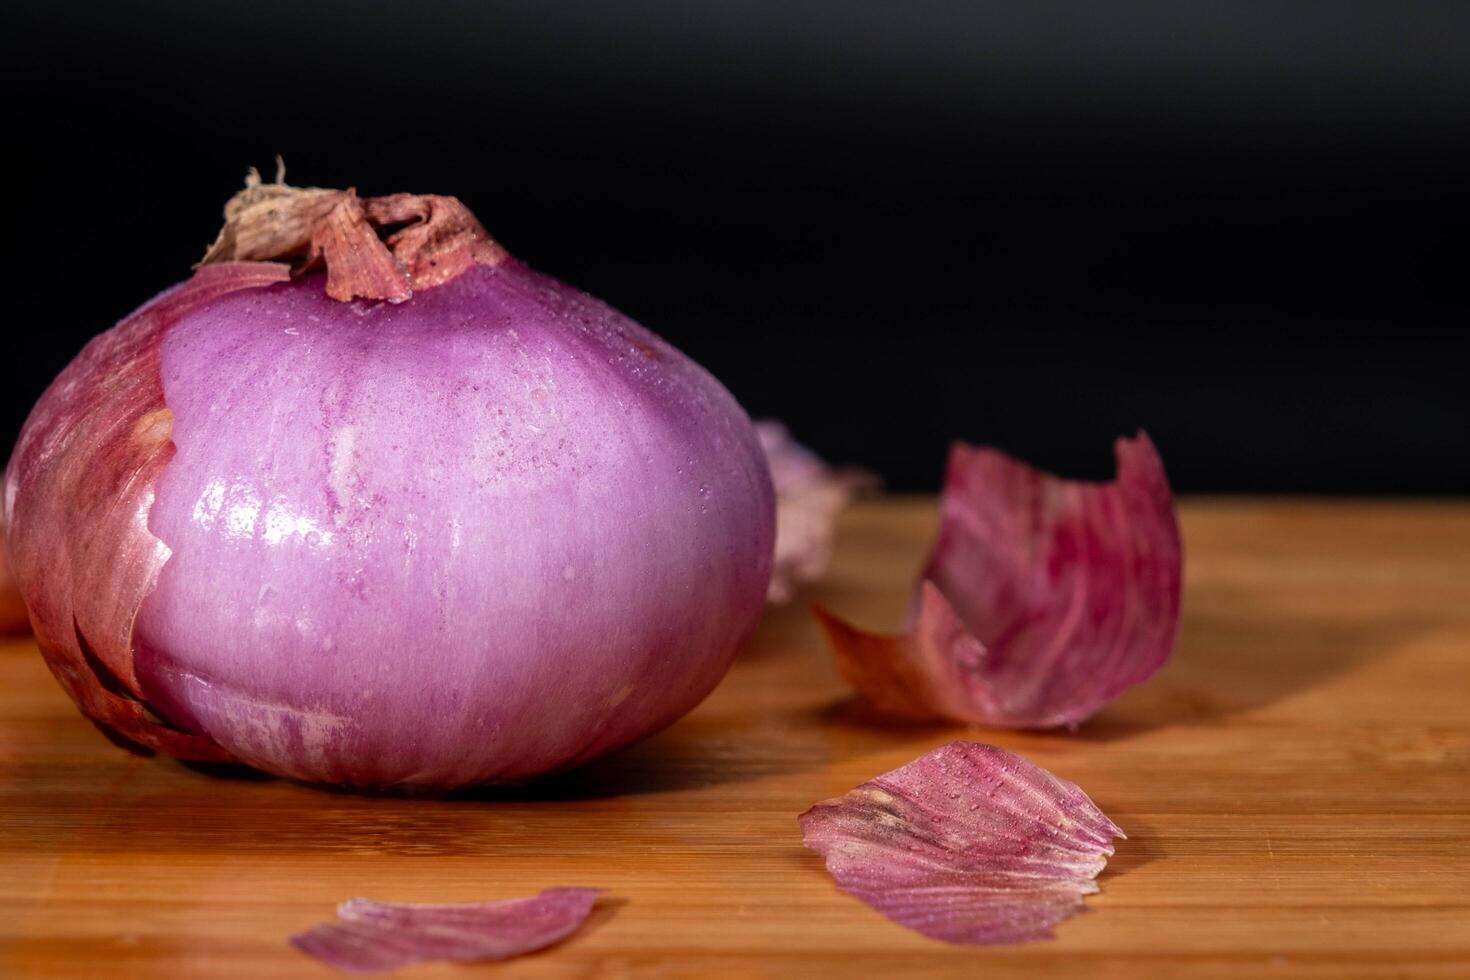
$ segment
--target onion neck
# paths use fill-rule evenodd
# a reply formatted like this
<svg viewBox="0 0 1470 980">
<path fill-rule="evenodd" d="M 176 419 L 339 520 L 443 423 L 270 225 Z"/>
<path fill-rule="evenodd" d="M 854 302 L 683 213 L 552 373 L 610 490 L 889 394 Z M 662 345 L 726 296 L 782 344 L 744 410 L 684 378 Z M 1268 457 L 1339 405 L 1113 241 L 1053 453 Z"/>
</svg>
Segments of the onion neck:
<svg viewBox="0 0 1470 980">
<path fill-rule="evenodd" d="M 344 302 L 357 298 L 403 302 L 417 292 L 444 284 L 475 265 L 497 266 L 510 257 L 456 197 L 404 194 L 361 199 L 352 187 L 345 190 L 293 187 L 284 183 L 284 166 L 279 166 L 275 182 L 267 184 L 253 168 L 246 177 L 246 186 L 226 203 L 224 225 L 198 266 L 234 261 L 278 261 L 290 264 L 295 275 L 326 267 L 327 295 Z"/>
</svg>

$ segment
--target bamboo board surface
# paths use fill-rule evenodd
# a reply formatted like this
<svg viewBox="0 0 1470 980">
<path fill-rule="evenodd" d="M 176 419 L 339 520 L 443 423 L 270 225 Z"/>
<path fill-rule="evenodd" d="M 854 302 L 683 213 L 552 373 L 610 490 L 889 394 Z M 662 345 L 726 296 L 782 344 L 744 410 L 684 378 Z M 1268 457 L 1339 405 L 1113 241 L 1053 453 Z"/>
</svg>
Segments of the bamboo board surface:
<svg viewBox="0 0 1470 980">
<path fill-rule="evenodd" d="M 1470 977 L 1470 504 L 1200 500 L 1182 506 L 1187 556 L 1184 628 L 1178 654 L 1158 677 L 1115 702 L 1075 734 L 969 733 L 957 728 L 874 729 L 854 711 L 814 622 L 802 606 L 772 610 L 720 689 L 690 717 L 642 745 L 553 783 L 446 800 L 370 799 L 262 779 L 224 778 L 116 750 L 74 711 L 26 637 L 0 645 L 0 975 L 7 977 L 327 977 L 335 974 L 294 952 L 285 937 L 331 915 L 335 902 L 354 896 L 443 903 L 520 896 L 554 885 L 601 885 L 609 894 L 586 928 L 558 948 L 501 965 L 413 967 L 400 977 L 970 976 L 981 977 Z M 1082 786 L 1127 832 L 1085 914 L 1060 925 L 1055 941 L 988 949 L 945 946 L 902 929 L 834 889 L 818 856 L 803 849 L 795 818 L 803 809 L 960 735 L 1006 746 Z M 871 628 L 896 625 L 935 525 L 932 500 L 862 503 L 845 517 L 833 572 L 812 596 Z"/>
</svg>

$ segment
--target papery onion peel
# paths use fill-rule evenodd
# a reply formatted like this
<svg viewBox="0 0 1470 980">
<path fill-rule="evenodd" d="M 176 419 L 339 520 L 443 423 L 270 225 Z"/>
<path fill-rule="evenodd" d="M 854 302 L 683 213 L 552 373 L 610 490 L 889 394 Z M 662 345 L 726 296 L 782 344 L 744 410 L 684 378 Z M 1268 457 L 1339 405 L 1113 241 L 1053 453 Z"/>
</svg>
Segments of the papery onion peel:
<svg viewBox="0 0 1470 980">
<path fill-rule="evenodd" d="M 830 562 L 839 514 L 855 495 L 878 488 L 878 478 L 862 470 L 831 467 L 809 449 L 795 441 L 784 424 L 773 420 L 760 420 L 754 423 L 772 473 L 777 502 L 777 529 L 775 559 L 768 597 L 775 604 L 788 603 L 801 587 L 821 579 Z"/>
<path fill-rule="evenodd" d="M 1050 938 L 1054 925 L 1083 910 L 1083 897 L 1099 890 L 1094 880 L 1113 853 L 1112 839 L 1126 836 L 1076 785 L 1057 777 L 1017 755 L 993 746 L 957 740 L 859 786 L 842 796 L 816 804 L 799 817 L 806 846 L 822 854 L 836 885 L 893 921 L 933 938 L 961 944 L 1002 944 Z"/>
<path fill-rule="evenodd" d="M 463 904 L 404 904 L 384 903 L 358 898 L 342 903 L 337 909 L 338 921 L 321 924 L 291 938 L 292 945 L 327 965 L 348 972 L 380 972 L 423 962 L 442 961 L 461 963 L 501 960 L 546 948 L 567 938 L 581 926 L 591 912 L 600 888 L 549 888 L 530 898 Z"/>
<path fill-rule="evenodd" d="M 1162 666 L 1173 649 L 1179 622 L 1183 552 L 1172 496 L 1159 455 L 1146 435 L 1116 443 L 1117 479 L 1106 484 L 1064 480 L 1020 463 L 995 449 L 954 446 L 942 495 L 940 536 L 920 582 L 908 628 L 899 635 L 875 634 L 856 628 L 823 608 L 816 607 L 844 677 L 881 713 L 912 719 L 943 719 L 1004 728 L 1076 726 L 1124 690 L 1147 679 Z"/>
</svg>

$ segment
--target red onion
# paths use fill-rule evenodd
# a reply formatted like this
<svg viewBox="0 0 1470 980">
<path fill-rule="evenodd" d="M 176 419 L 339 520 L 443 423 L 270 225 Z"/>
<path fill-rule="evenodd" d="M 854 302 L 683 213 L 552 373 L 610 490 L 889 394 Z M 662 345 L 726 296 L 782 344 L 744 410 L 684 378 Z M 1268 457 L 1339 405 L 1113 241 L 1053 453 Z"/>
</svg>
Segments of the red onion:
<svg viewBox="0 0 1470 980">
<path fill-rule="evenodd" d="M 234 759 L 286 777 L 361 787 L 448 787 L 525 778 L 581 763 L 650 734 L 686 713 L 716 685 L 760 613 L 772 562 L 774 520 L 771 481 L 749 419 L 717 380 L 667 343 L 602 303 L 511 260 L 454 198 L 388 197 L 260 184 L 257 178 L 227 208 L 228 224 L 198 273 L 93 341 L 47 390 L 27 421 L 7 472 L 8 544 L 41 647 L 57 676 L 90 718 L 128 740 L 185 758 Z M 255 260 L 304 256 L 296 271 L 328 268 L 285 281 L 285 266 Z"/>
</svg>

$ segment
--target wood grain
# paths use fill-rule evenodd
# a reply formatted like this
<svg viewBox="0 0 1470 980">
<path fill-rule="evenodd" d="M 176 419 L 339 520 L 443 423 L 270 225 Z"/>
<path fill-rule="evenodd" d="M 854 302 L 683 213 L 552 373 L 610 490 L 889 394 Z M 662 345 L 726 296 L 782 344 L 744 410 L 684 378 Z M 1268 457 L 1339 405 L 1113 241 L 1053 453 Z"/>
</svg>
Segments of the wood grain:
<svg viewBox="0 0 1470 980">
<path fill-rule="evenodd" d="M 1195 500 L 1182 508 L 1188 557 L 1184 628 L 1178 655 L 1155 680 L 1123 697 L 1076 734 L 971 733 L 1019 752 L 1083 786 L 1128 833 L 1086 914 L 1061 925 L 1057 940 L 1001 949 L 948 948 L 891 924 L 834 889 L 817 856 L 802 849 L 794 818 L 802 809 L 966 732 L 945 728 L 882 729 L 866 724 L 836 676 L 812 618 L 800 607 L 772 611 L 724 684 L 699 710 L 658 738 L 554 783 L 443 800 L 384 799 L 329 793 L 279 781 L 210 775 L 167 760 L 133 758 L 108 744 L 76 714 L 24 638 L 0 647 L 0 974 L 9 977 L 330 977 L 284 943 L 287 935 L 329 916 L 336 901 L 358 895 L 397 900 L 467 901 L 528 894 L 548 885 L 588 884 L 610 889 L 591 926 L 555 950 L 496 967 L 417 967 L 402 976 L 605 977 L 767 976 L 1200 977 L 1441 977 L 1470 975 L 1470 504 Z M 815 597 L 871 627 L 894 625 L 935 524 L 930 500 L 868 502 L 847 515 L 834 571 Z"/>
</svg>

